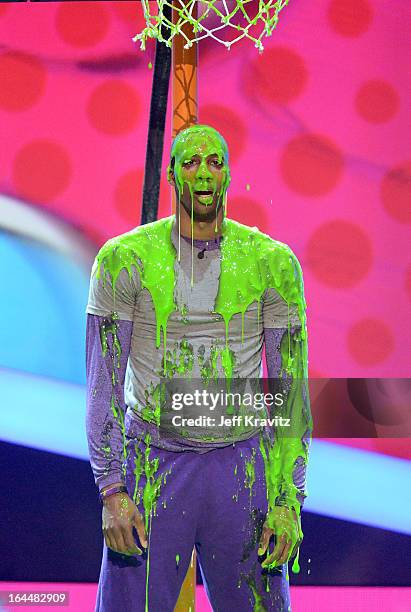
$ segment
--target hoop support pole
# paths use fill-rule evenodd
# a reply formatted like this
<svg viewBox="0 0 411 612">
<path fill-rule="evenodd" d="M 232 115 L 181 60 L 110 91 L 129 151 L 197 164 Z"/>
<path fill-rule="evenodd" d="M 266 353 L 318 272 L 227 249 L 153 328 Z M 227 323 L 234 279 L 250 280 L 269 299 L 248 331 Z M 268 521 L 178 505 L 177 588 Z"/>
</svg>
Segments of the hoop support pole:
<svg viewBox="0 0 411 612">
<path fill-rule="evenodd" d="M 198 44 L 194 44 L 188 49 L 184 48 L 186 41 L 183 35 L 173 37 L 172 50 L 172 97 L 173 101 L 172 120 L 172 134 L 173 138 L 182 130 L 198 122 L 198 85 L 197 81 L 198 55 Z M 195 612 L 196 564 L 196 553 L 193 549 L 192 557 L 174 612 Z M 172 200 L 172 211 L 176 211 L 175 193 L 173 189 Z M 185 24 L 182 32 L 190 33 L 191 24 Z M 193 17 L 197 19 L 197 3 L 194 7 Z M 178 13 L 173 9 L 173 23 L 178 17 Z M 181 7 L 181 0 L 174 0 L 175 4 Z"/>
</svg>

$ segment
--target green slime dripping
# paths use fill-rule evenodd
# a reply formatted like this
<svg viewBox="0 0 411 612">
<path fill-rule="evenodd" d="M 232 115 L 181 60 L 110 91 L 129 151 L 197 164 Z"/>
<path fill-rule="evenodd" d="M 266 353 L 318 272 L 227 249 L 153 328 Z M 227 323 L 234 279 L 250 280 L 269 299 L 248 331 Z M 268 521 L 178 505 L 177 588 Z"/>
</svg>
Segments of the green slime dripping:
<svg viewBox="0 0 411 612">
<path fill-rule="evenodd" d="M 194 125 L 180 132 L 173 141 L 171 152 L 171 158 L 174 162 L 173 169 L 170 165 L 167 173 L 173 172 L 179 205 L 186 185 L 190 194 L 191 204 L 191 287 L 194 283 L 194 259 L 193 255 L 194 227 L 194 191 L 211 190 L 213 195 L 209 197 L 210 203 L 204 202 L 204 206 L 211 206 L 217 196 L 215 232 L 218 231 L 217 219 L 219 210 L 222 206 L 225 212 L 226 194 L 231 178 L 228 163 L 228 149 L 226 141 L 214 128 L 206 125 Z M 218 162 L 221 166 L 222 184 L 218 185 L 217 177 L 211 173 L 207 164 L 207 160 L 211 155 L 216 156 Z M 184 173 L 185 166 L 196 156 L 200 157 L 201 161 L 198 170 L 195 175 L 188 175 Z M 179 233 L 179 247 L 178 260 L 180 260 L 180 230 Z"/>
<path fill-rule="evenodd" d="M 229 323 L 234 314 L 239 313 L 243 316 L 248 307 L 255 301 L 260 304 L 265 290 L 271 287 L 277 290 L 290 308 L 296 307 L 301 325 L 298 334 L 291 337 L 289 322 L 286 342 L 282 346 L 282 370 L 298 382 L 298 377 L 306 377 L 307 353 L 305 306 L 301 269 L 298 261 L 287 245 L 272 239 L 255 228 L 250 228 L 226 217 L 222 222 L 221 265 L 220 283 L 213 313 L 221 315 L 225 324 L 225 347 L 221 351 L 221 361 L 226 379 L 231 380 L 233 364 L 232 353 L 229 348 Z M 171 230 L 176 220 L 174 215 L 143 226 L 108 241 L 98 253 L 93 270 L 98 278 L 102 277 L 103 285 L 109 281 L 112 285 L 114 304 L 116 297 L 116 283 L 121 271 L 125 268 L 131 279 L 133 266 L 139 273 L 142 287 L 148 290 L 152 298 L 156 316 L 156 347 L 161 345 L 161 330 L 163 334 L 164 358 L 164 374 L 167 370 L 167 322 L 170 315 L 178 309 L 174 301 L 174 267 L 176 251 L 171 240 Z M 271 446 L 260 440 L 260 449 L 264 459 L 269 509 L 285 494 L 288 505 L 300 513 L 300 504 L 297 498 L 298 489 L 293 485 L 292 472 L 298 457 L 307 458 L 307 447 L 302 440 L 303 434 L 312 427 L 310 412 L 302 410 L 294 382 L 287 403 L 287 410 L 298 416 L 297 406 L 302 414 L 294 424 L 295 436 L 286 438 L 279 433 Z M 292 342 L 297 352 L 291 350 Z"/>
<path fill-rule="evenodd" d="M 135 445 L 135 465 L 134 469 L 135 481 L 135 487 L 133 495 L 133 500 L 136 505 L 142 500 L 144 510 L 145 524 L 146 531 L 149 535 L 146 570 L 146 599 L 145 608 L 148 612 L 148 593 L 150 562 L 150 548 L 151 526 L 152 516 L 156 514 L 157 502 L 161 492 L 161 486 L 166 483 L 166 478 L 169 472 L 164 472 L 156 477 L 159 466 L 159 458 L 150 459 L 151 449 L 150 445 L 151 441 L 151 434 L 146 434 L 144 438 L 145 447 L 144 456 L 137 442 Z M 139 483 L 144 473 L 146 481 L 141 495 Z"/>
<path fill-rule="evenodd" d="M 112 368 L 111 372 L 112 392 L 110 402 L 112 413 L 120 429 L 122 437 L 122 455 L 123 459 L 122 466 L 122 473 L 124 477 L 126 476 L 125 462 L 127 454 L 126 448 L 124 415 L 123 411 L 119 405 L 116 395 L 116 385 L 119 381 L 117 371 L 120 367 L 121 352 L 121 345 L 117 335 L 119 315 L 114 311 L 109 318 L 104 318 L 100 326 L 100 339 L 103 357 L 106 358 L 109 351 L 109 338 L 111 335 L 112 341 L 112 349 L 110 353 L 110 361 Z M 111 449 L 107 444 L 102 450 L 107 460 L 111 454 Z"/>
</svg>

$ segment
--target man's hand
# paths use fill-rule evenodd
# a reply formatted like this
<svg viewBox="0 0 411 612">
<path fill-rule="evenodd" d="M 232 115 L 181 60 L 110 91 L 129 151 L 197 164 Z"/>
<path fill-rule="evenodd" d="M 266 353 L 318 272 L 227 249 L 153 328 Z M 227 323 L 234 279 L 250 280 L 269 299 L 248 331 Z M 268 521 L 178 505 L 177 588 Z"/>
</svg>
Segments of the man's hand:
<svg viewBox="0 0 411 612">
<path fill-rule="evenodd" d="M 106 498 L 103 503 L 102 520 L 102 528 L 106 545 L 114 551 L 122 554 L 131 555 L 136 554 L 141 555 L 142 551 L 136 544 L 133 534 L 133 526 L 137 531 L 141 545 L 147 549 L 147 538 L 143 518 L 137 507 L 131 499 L 126 493 L 116 493 Z"/>
<path fill-rule="evenodd" d="M 272 535 L 275 535 L 275 546 L 273 551 L 262 563 L 263 568 L 271 568 L 285 563 L 296 554 L 303 538 L 300 519 L 294 510 L 287 507 L 279 506 L 275 506 L 268 514 L 264 524 L 257 555 L 262 555 L 267 551 L 269 542 Z"/>
</svg>

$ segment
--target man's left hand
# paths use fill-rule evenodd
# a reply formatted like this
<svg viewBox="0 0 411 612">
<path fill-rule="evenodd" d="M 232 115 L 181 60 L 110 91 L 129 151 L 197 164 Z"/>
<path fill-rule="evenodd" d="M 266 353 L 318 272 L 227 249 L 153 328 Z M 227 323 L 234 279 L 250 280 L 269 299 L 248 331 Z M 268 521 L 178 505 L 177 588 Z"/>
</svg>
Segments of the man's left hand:
<svg viewBox="0 0 411 612">
<path fill-rule="evenodd" d="M 293 508 L 291 509 L 285 506 L 276 506 L 268 513 L 264 524 L 259 546 L 258 551 L 258 555 L 263 555 L 267 550 L 271 536 L 275 535 L 275 546 L 273 551 L 262 563 L 262 568 L 275 567 L 285 563 L 296 554 L 303 538 L 300 519 Z"/>
</svg>

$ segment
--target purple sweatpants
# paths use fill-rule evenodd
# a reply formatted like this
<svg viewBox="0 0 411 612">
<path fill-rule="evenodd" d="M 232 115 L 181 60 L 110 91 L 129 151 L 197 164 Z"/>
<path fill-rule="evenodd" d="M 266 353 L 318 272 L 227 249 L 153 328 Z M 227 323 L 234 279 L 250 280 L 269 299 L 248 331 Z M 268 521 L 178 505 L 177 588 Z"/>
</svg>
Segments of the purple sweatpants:
<svg viewBox="0 0 411 612">
<path fill-rule="evenodd" d="M 271 570 L 262 569 L 257 552 L 258 544 L 267 508 L 266 488 L 263 461 L 259 448 L 259 435 L 247 440 L 202 454 L 190 451 L 174 452 L 151 448 L 150 459 L 158 457 L 159 465 L 156 475 L 170 471 L 161 489 L 149 536 L 149 567 L 146 609 L 146 585 L 147 555 L 130 557 L 113 552 L 104 545 L 103 557 L 97 596 L 96 612 L 173 612 L 184 579 L 191 559 L 192 549 L 196 549 L 206 591 L 214 612 L 290 611 L 290 603 L 287 565 Z M 144 458 L 145 442 L 129 438 L 127 445 L 127 487 L 132 498 L 135 487 L 134 469 L 136 453 L 142 452 Z M 146 481 L 143 473 L 139 483 L 144 487 Z M 138 503 L 139 510 L 144 515 L 143 505 Z M 247 463 L 255 469 L 245 471 Z"/>
</svg>

